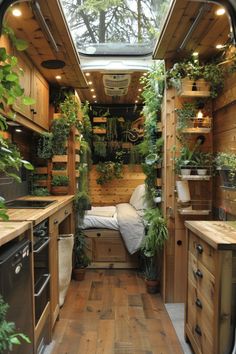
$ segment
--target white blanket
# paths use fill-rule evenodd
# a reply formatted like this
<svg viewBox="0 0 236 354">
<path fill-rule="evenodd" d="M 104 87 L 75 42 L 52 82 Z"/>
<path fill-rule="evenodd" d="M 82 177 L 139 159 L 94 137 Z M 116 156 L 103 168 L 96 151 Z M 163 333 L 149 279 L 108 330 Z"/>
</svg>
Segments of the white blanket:
<svg viewBox="0 0 236 354">
<path fill-rule="evenodd" d="M 89 215 L 105 217 L 113 217 L 116 212 L 116 207 L 114 206 L 105 206 L 103 207 L 92 207 L 91 210 L 86 211 L 85 215 Z"/>
<path fill-rule="evenodd" d="M 117 215 L 118 219 L 119 229 L 124 241 L 127 248 L 130 254 L 134 254 L 140 247 L 143 239 L 145 235 L 145 228 L 142 219 L 133 206 L 128 203 L 117 204 Z"/>
</svg>

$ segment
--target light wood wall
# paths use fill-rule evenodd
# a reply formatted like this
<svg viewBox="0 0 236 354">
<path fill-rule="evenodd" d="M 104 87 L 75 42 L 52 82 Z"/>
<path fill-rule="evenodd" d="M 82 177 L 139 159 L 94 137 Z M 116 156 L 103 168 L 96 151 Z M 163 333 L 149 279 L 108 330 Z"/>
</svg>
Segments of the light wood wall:
<svg viewBox="0 0 236 354">
<path fill-rule="evenodd" d="M 145 176 L 140 165 L 131 166 L 125 165 L 123 169 L 123 179 L 116 179 L 102 186 L 102 185 L 97 184 L 96 180 L 99 176 L 96 170 L 96 165 L 93 165 L 92 169 L 90 173 L 90 189 L 91 201 L 93 206 L 97 205 L 101 206 L 110 205 L 114 205 L 120 203 L 125 203 L 129 202 L 130 197 L 135 187 L 143 183 L 145 179 Z"/>
<path fill-rule="evenodd" d="M 227 77 L 224 85 L 224 89 L 222 93 L 215 101 L 213 107 L 213 128 L 213 144 L 214 152 L 231 152 L 236 153 L 236 72 Z M 227 212 L 233 215 L 236 215 L 236 203 L 231 201 L 236 199 L 236 191 L 225 190 L 220 187 L 220 178 L 216 175 L 214 182 L 213 204 L 216 208 L 221 207 Z"/>
</svg>

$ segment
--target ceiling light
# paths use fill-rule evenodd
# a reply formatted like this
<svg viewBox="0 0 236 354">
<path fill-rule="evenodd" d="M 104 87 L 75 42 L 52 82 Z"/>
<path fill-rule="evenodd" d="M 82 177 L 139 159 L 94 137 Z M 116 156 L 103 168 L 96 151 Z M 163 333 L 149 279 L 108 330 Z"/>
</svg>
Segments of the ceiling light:
<svg viewBox="0 0 236 354">
<path fill-rule="evenodd" d="M 198 52 L 194 52 L 193 51 L 192 56 L 196 57 L 200 54 Z"/>
<path fill-rule="evenodd" d="M 94 98 L 96 98 L 96 95 L 91 96 Z"/>
<path fill-rule="evenodd" d="M 140 92 L 143 90 L 140 88 L 137 90 Z"/>
<path fill-rule="evenodd" d="M 92 89 L 89 90 L 92 92 L 96 91 L 92 88 Z"/>
<path fill-rule="evenodd" d="M 22 132 L 22 129 L 18 128 L 15 128 L 15 132 Z"/>
<path fill-rule="evenodd" d="M 216 49 L 223 49 L 225 46 L 221 44 L 217 44 L 216 47 Z"/>
<path fill-rule="evenodd" d="M 138 100 L 135 100 L 135 103 L 138 103 Z"/>
<path fill-rule="evenodd" d="M 58 74 L 55 78 L 58 80 L 61 80 L 63 78 L 59 75 Z"/>
<path fill-rule="evenodd" d="M 216 10 L 215 14 L 218 16 L 221 16 L 225 14 L 225 9 L 223 8 L 218 8 L 220 9 Z"/>
<path fill-rule="evenodd" d="M 90 76 L 90 73 L 86 72 L 88 73 L 85 73 L 86 76 Z"/>
<path fill-rule="evenodd" d="M 92 85 L 92 81 L 89 81 L 88 84 L 91 85 Z"/>
<path fill-rule="evenodd" d="M 20 17 L 22 14 L 21 10 L 18 8 L 14 8 L 12 11 L 12 15 L 16 17 Z"/>
<path fill-rule="evenodd" d="M 147 75 L 146 71 L 144 74 L 143 72 L 143 76 L 147 76 Z"/>
<path fill-rule="evenodd" d="M 97 103 L 97 101 L 94 101 L 94 103 Z"/>
</svg>

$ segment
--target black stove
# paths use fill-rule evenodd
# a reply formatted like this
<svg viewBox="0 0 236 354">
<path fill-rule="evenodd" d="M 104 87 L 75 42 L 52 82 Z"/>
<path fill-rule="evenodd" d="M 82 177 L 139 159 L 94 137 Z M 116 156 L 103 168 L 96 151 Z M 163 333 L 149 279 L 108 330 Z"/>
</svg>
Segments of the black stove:
<svg viewBox="0 0 236 354">
<path fill-rule="evenodd" d="M 56 200 L 28 200 L 19 199 L 15 200 L 9 201 L 5 203 L 7 208 L 17 208 L 22 209 L 26 208 L 41 209 L 45 208 L 52 204 L 56 202 Z"/>
</svg>

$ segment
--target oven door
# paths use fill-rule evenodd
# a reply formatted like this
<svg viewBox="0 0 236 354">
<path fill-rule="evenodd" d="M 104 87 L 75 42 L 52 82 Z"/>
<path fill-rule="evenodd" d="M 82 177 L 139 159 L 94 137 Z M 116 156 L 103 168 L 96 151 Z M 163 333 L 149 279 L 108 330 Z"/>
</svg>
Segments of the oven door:
<svg viewBox="0 0 236 354">
<path fill-rule="evenodd" d="M 50 296 L 50 284 L 49 261 L 49 244 L 50 240 L 48 236 L 44 238 L 41 238 L 40 242 L 35 243 L 33 252 L 34 260 L 34 287 L 35 309 L 35 324 L 36 326 L 49 300 Z"/>
</svg>

